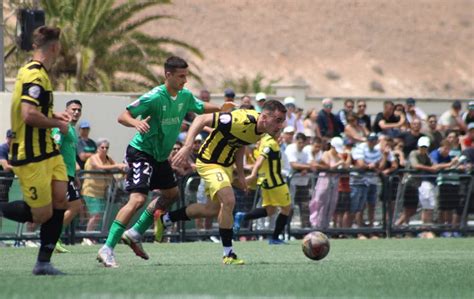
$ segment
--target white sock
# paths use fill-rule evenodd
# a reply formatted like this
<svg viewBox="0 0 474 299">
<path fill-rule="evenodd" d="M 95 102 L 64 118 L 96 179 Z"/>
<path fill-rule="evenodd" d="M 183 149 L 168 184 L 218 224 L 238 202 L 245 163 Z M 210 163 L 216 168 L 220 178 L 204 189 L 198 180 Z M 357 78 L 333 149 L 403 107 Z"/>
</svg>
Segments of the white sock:
<svg viewBox="0 0 474 299">
<path fill-rule="evenodd" d="M 128 232 L 131 237 L 136 240 L 141 240 L 142 237 L 140 233 L 138 232 L 137 232 L 133 227 L 129 229 Z"/>
<path fill-rule="evenodd" d="M 230 247 L 223 247 L 224 251 L 224 256 L 228 256 L 233 250 L 232 246 Z"/>
</svg>

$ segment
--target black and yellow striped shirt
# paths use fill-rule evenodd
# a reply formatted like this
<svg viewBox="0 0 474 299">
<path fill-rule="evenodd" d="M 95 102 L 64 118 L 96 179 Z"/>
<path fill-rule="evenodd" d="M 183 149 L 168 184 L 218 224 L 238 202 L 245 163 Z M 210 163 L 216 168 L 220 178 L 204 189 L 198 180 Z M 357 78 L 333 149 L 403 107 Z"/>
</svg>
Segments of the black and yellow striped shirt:
<svg viewBox="0 0 474 299">
<path fill-rule="evenodd" d="M 280 186 L 285 184 L 284 178 L 281 173 L 282 169 L 281 164 L 281 156 L 280 147 L 277 141 L 270 135 L 266 134 L 262 139 L 258 150 L 261 156 L 265 157 L 264 161 L 258 172 L 258 184 L 261 184 L 264 189 L 269 189 Z"/>
<path fill-rule="evenodd" d="M 198 159 L 205 163 L 218 164 L 226 167 L 232 165 L 235 161 L 235 154 L 237 150 L 243 146 L 255 143 L 262 137 L 262 134 L 258 134 L 256 129 L 259 113 L 253 110 L 246 110 L 240 109 L 227 113 L 214 113 L 212 125 L 215 130 L 208 136 L 199 150 Z"/>
<path fill-rule="evenodd" d="M 13 96 L 11 110 L 11 120 L 13 135 L 12 144 L 10 148 L 10 161 L 13 166 L 18 166 L 33 162 L 38 162 L 43 160 L 60 154 L 58 149 L 51 136 L 51 128 L 38 128 L 27 125 L 24 121 L 21 112 L 22 103 L 34 105 L 38 111 L 50 118 L 53 116 L 53 103 L 52 86 L 47 71 L 41 63 L 37 61 L 31 61 L 20 69 L 17 76 Z"/>
</svg>

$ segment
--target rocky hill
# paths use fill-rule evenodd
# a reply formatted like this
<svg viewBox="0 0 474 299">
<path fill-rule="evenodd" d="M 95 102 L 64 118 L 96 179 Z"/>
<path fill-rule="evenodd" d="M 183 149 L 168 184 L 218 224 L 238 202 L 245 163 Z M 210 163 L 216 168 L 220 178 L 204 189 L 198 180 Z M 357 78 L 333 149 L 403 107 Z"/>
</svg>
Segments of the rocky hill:
<svg viewBox="0 0 474 299">
<path fill-rule="evenodd" d="M 309 86 L 311 95 L 392 96 L 443 97 L 474 97 L 474 0 L 468 0 L 257 0 L 175 0 L 172 5 L 162 5 L 158 12 L 175 16 L 179 20 L 158 21 L 156 27 L 143 29 L 159 36 L 168 36 L 182 40 L 199 48 L 205 54 L 205 59 L 200 60 L 184 52 L 177 52 L 193 61 L 195 69 L 203 78 L 205 87 L 214 92 L 221 92 L 223 80 L 244 77 L 254 78 L 260 71 L 267 80 L 281 78 L 281 83 L 289 83 L 303 79 Z M 196 90 L 203 87 L 191 80 L 188 87 Z"/>
</svg>

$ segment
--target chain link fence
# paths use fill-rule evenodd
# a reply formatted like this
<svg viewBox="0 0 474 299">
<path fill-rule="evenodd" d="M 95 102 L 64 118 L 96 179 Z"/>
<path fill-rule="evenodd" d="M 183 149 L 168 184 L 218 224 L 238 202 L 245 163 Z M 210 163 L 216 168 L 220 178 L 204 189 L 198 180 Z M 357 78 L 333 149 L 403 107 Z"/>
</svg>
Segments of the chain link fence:
<svg viewBox="0 0 474 299">
<path fill-rule="evenodd" d="M 398 171 L 388 176 L 381 176 L 375 173 L 352 169 L 303 174 L 296 173 L 288 178 L 293 210 L 285 232 L 285 238 L 300 238 L 309 231 L 318 230 L 338 237 L 365 236 L 392 237 L 429 232 L 443 236 L 474 233 L 474 177 L 472 173 L 453 171 L 432 174 L 409 171 Z M 120 208 L 128 201 L 128 195 L 124 187 L 124 174 L 115 172 L 94 171 L 79 173 L 84 207 L 62 236 L 67 242 L 73 244 L 84 239 L 101 242 L 106 238 L 111 224 Z M 170 241 L 185 241 L 208 240 L 219 236 L 217 219 L 204 218 L 176 224 L 166 232 L 165 237 Z M 172 209 L 195 203 L 205 203 L 207 199 L 204 190 L 204 183 L 196 173 L 179 179 L 181 199 Z M 38 230 L 34 224 L 20 224 L 0 217 L 0 240 L 26 241 L 39 239 Z M 274 216 L 243 223 L 237 238 L 256 239 L 269 236 L 273 232 Z M 256 207 L 261 207 L 260 186 L 254 186 L 246 193 L 234 187 L 236 200 L 235 211 L 248 212 Z M 21 190 L 17 179 L 10 173 L 0 172 L 0 202 L 22 200 Z M 144 236 L 149 240 L 153 239 L 153 227 Z M 143 209 L 132 218 L 131 224 L 137 220 Z M 154 196 L 151 191 L 149 201 Z"/>
</svg>

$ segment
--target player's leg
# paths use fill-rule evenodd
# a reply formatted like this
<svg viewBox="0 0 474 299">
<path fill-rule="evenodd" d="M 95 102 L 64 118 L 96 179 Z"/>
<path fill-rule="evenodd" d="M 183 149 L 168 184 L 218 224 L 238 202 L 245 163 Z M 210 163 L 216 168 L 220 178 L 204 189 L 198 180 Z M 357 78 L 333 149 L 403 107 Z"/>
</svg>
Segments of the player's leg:
<svg viewBox="0 0 474 299">
<path fill-rule="evenodd" d="M 284 241 L 279 239 L 279 235 L 283 233 L 285 227 L 288 222 L 289 216 L 291 212 L 291 200 L 289 190 L 287 184 L 271 189 L 263 193 L 263 199 L 262 204 L 266 209 L 269 216 L 273 215 L 276 211 L 276 207 L 280 207 L 280 211 L 275 222 L 275 226 L 273 234 L 269 240 L 269 244 L 274 245 L 286 244 Z"/>
<path fill-rule="evenodd" d="M 75 177 L 68 177 L 67 194 L 67 199 L 68 201 L 67 205 L 67 209 L 64 214 L 63 225 L 63 231 L 71 223 L 74 218 L 80 211 L 83 206 L 83 204 L 80 198 L 80 194 L 75 182 Z M 60 238 L 56 244 L 55 252 L 60 253 L 69 253 L 70 251 L 64 247 Z"/>
<path fill-rule="evenodd" d="M 284 241 L 279 239 L 279 237 L 283 232 L 285 227 L 288 222 L 288 219 L 291 212 L 291 205 L 287 205 L 287 206 L 280 207 L 280 212 L 277 217 L 275 224 L 274 233 L 273 231 L 272 237 L 269 241 L 269 244 L 275 245 L 286 244 Z"/>
<path fill-rule="evenodd" d="M 117 244 L 121 239 L 126 227 L 130 220 L 136 212 L 139 209 L 143 206 L 146 200 L 146 194 L 135 192 L 130 194 L 129 199 L 126 205 L 120 209 L 116 217 L 111 226 L 106 242 L 103 247 L 99 250 L 97 258 L 105 267 L 117 267 L 114 256 L 113 251 Z"/>
<path fill-rule="evenodd" d="M 160 190 L 159 194 L 154 198 L 143 212 L 135 224 L 123 234 L 122 239 L 126 244 L 130 246 L 137 256 L 148 259 L 148 256 L 144 250 L 141 241 L 143 235 L 149 227 L 153 224 L 155 217 L 155 211 L 157 213 L 156 217 L 160 217 L 162 215 L 164 210 L 168 210 L 171 205 L 179 198 L 179 189 L 175 186 L 171 188 Z M 161 221 L 156 221 L 155 238 L 158 242 L 162 240 L 164 229 Z"/>
<path fill-rule="evenodd" d="M 149 189 L 153 190 L 160 189 L 158 194 L 142 213 L 138 221 L 134 224 L 132 228 L 128 230 L 123 234 L 122 239 L 126 244 L 130 246 L 137 256 L 148 259 L 148 256 L 144 250 L 141 241 L 143 235 L 149 227 L 153 224 L 155 211 L 160 211 L 159 214 L 169 209 L 170 206 L 179 199 L 179 190 L 177 186 L 177 182 L 171 166 L 168 161 L 158 162 L 152 160 L 153 169 L 149 184 Z M 163 230 L 161 230 L 161 235 L 154 236 L 161 241 Z"/>
<path fill-rule="evenodd" d="M 159 229 L 162 230 L 170 226 L 174 223 L 180 221 L 188 221 L 192 219 L 203 218 L 210 218 L 218 216 L 220 211 L 221 205 L 218 201 L 212 201 L 210 200 L 204 204 L 200 203 L 194 203 L 188 206 L 172 211 L 166 213 L 162 215 L 159 219 L 158 224 L 161 228 Z"/>
<path fill-rule="evenodd" d="M 245 264 L 243 260 L 238 258 L 233 249 L 232 243 L 233 233 L 233 213 L 235 202 L 235 198 L 233 190 L 231 186 L 229 186 L 221 189 L 216 192 L 214 198 L 217 198 L 221 206 L 221 208 L 218 215 L 219 231 L 220 236 L 223 247 L 223 263 L 231 265 L 240 265 Z"/>
<path fill-rule="evenodd" d="M 280 196 L 277 192 L 282 190 L 278 187 L 274 189 L 261 188 L 262 204 L 262 208 L 256 208 L 247 213 L 243 212 L 237 212 L 235 215 L 233 229 L 234 233 L 237 233 L 240 229 L 242 221 L 246 221 L 263 218 L 268 216 L 272 216 L 276 211 L 276 206 L 273 202 L 272 197 L 278 197 L 274 199 L 277 200 Z M 288 190 L 287 186 L 285 190 Z M 288 195 L 288 201 L 289 199 L 289 193 Z"/>
<path fill-rule="evenodd" d="M 242 222 L 245 221 L 253 220 L 268 217 L 266 216 L 271 216 L 275 213 L 276 209 L 274 206 L 273 208 L 275 209 L 272 214 L 267 213 L 269 212 L 267 211 L 273 207 L 268 206 L 266 208 L 262 207 L 263 208 L 256 208 L 248 212 L 238 212 L 235 214 L 234 221 L 233 229 L 234 233 L 238 233 L 240 230 Z"/>
<path fill-rule="evenodd" d="M 126 179 L 126 190 L 130 193 L 128 203 L 121 208 L 112 224 L 105 244 L 98 252 L 97 260 L 102 263 L 105 267 L 110 267 L 114 268 L 118 266 L 116 262 L 113 250 L 122 237 L 128 224 L 138 209 L 142 207 L 146 201 L 152 179 L 154 168 L 154 162 L 153 158 L 143 152 L 139 151 L 128 145 L 126 158 L 129 168 Z"/>
<path fill-rule="evenodd" d="M 57 156 L 46 160 L 46 171 L 47 177 L 51 177 L 52 179 L 48 185 L 50 191 L 49 196 L 52 197 L 52 216 L 45 222 L 41 225 L 40 234 L 41 245 L 39 251 L 37 262 L 33 270 L 33 274 L 38 275 L 56 275 L 63 274 L 62 272 L 54 268 L 50 263 L 51 257 L 62 230 L 62 226 L 64 218 L 64 214 L 67 207 L 67 201 L 66 197 L 68 180 L 67 178 L 65 166 L 61 156 Z"/>
</svg>

